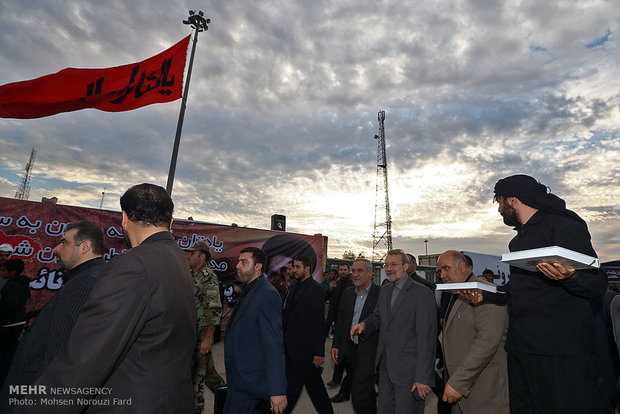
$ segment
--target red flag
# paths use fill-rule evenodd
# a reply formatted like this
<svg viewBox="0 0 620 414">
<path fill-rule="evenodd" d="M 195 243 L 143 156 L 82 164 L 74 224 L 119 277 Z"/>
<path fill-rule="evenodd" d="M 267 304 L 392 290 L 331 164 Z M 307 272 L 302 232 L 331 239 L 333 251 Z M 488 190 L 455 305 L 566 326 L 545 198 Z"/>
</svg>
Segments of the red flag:
<svg viewBox="0 0 620 414">
<path fill-rule="evenodd" d="M 187 37 L 160 54 L 138 63 L 103 69 L 83 69 L 67 68 L 56 73 L 31 80 L 16 82 L 0 86 L 0 118 L 36 118 L 88 108 L 94 108 L 105 111 L 114 112 L 130 110 L 154 103 L 168 102 L 181 98 L 185 63 L 190 36 Z"/>
</svg>

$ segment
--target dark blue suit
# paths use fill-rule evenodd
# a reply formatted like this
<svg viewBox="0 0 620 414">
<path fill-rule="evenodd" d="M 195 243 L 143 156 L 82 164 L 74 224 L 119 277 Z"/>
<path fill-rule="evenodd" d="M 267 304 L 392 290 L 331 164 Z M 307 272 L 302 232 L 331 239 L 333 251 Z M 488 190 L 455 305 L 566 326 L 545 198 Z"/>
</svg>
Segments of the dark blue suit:
<svg viewBox="0 0 620 414">
<path fill-rule="evenodd" d="M 256 281 L 233 314 L 226 327 L 225 342 L 225 364 L 228 387 L 224 413 L 235 414 L 259 412 L 256 407 L 260 400 L 267 400 L 271 396 L 286 395 L 286 380 L 281 312 L 281 298 L 275 288 L 261 276 Z"/>
</svg>

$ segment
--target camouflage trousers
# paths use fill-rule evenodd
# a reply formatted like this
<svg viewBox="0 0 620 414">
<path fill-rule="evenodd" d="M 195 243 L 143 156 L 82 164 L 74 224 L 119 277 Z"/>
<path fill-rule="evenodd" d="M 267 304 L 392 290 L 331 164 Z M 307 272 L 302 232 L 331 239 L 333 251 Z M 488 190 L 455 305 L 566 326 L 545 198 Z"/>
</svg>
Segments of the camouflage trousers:
<svg viewBox="0 0 620 414">
<path fill-rule="evenodd" d="M 195 412 L 198 414 L 202 414 L 204 407 L 204 388 L 205 384 L 212 392 L 217 385 L 224 384 L 224 380 L 215 369 L 212 352 L 203 355 L 199 352 L 199 348 L 196 348 L 193 353 L 192 358 L 192 376 L 194 388 L 195 402 Z"/>
</svg>

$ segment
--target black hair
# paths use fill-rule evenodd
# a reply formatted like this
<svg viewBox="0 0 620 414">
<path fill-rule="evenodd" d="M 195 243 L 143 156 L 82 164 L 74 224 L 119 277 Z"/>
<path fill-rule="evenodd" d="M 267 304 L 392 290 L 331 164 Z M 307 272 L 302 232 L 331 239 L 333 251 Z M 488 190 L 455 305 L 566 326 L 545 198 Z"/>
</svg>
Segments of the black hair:
<svg viewBox="0 0 620 414">
<path fill-rule="evenodd" d="M 121 209 L 126 213 L 129 220 L 144 225 L 161 226 L 170 227 L 174 208 L 174 204 L 169 195 L 163 187 L 147 183 L 143 183 L 132 187 L 126 191 L 120 199 Z"/>
<path fill-rule="evenodd" d="M 310 270 L 311 275 L 314 270 L 309 256 L 301 254 L 303 255 L 299 255 L 295 256 L 293 260 L 301 262 L 302 265 L 304 269 L 309 266 Z"/>
<path fill-rule="evenodd" d="M 91 221 L 83 220 L 77 222 L 71 223 L 65 228 L 65 233 L 75 228 L 77 231 L 74 237 L 74 244 L 78 245 L 87 240 L 91 241 L 92 248 L 92 252 L 97 255 L 103 255 L 104 251 L 104 237 L 102 228 Z"/>
<path fill-rule="evenodd" d="M 253 258 L 254 264 L 259 264 L 263 265 L 261 270 L 263 273 L 266 272 L 266 265 L 267 259 L 265 253 L 262 249 L 255 247 L 245 247 L 239 252 L 242 253 L 251 253 Z"/>
</svg>

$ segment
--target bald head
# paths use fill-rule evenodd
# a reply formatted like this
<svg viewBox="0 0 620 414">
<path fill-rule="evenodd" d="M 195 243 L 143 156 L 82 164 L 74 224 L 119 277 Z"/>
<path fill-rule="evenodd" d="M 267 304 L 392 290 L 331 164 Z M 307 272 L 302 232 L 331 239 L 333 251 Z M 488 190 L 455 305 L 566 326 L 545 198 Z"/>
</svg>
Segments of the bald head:
<svg viewBox="0 0 620 414">
<path fill-rule="evenodd" d="M 437 270 L 441 278 L 444 283 L 458 283 L 466 281 L 472 271 L 471 267 L 468 263 L 463 253 L 455 250 L 449 250 L 440 255 L 437 264 Z"/>
</svg>

